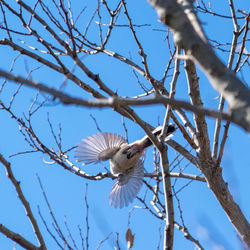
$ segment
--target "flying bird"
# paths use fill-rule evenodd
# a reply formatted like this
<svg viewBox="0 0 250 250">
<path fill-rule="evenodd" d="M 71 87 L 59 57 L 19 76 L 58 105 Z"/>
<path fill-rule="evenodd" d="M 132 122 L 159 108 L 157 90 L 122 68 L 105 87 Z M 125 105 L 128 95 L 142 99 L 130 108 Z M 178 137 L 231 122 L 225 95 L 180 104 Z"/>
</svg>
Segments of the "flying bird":
<svg viewBox="0 0 250 250">
<path fill-rule="evenodd" d="M 144 167 L 145 149 L 153 144 L 147 135 L 141 139 L 129 144 L 126 141 L 122 136 L 112 133 L 103 132 L 87 137 L 86 139 L 82 139 L 75 149 L 75 156 L 78 162 L 84 162 L 84 164 L 97 163 L 103 161 L 110 160 L 110 170 L 113 175 L 117 176 L 117 180 L 113 186 L 109 195 L 110 201 L 110 205 L 116 208 L 122 208 L 130 204 L 136 196 L 142 186 L 144 174 Z M 165 141 L 166 141 L 170 138 L 172 133 L 176 130 L 175 125 L 170 124 L 167 129 L 167 135 Z M 160 136 L 162 129 L 161 125 L 151 132 L 156 136 Z"/>
</svg>

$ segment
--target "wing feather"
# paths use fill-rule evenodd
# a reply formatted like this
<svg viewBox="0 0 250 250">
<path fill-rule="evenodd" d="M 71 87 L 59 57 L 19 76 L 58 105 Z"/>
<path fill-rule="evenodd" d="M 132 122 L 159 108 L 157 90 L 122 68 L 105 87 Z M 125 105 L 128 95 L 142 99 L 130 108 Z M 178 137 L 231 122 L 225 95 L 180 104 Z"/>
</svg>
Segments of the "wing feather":
<svg viewBox="0 0 250 250">
<path fill-rule="evenodd" d="M 110 201 L 110 205 L 115 207 L 116 208 L 123 208 L 124 206 L 128 206 L 134 199 L 140 190 L 143 183 L 144 171 L 144 157 L 145 156 L 141 157 L 137 164 L 135 168 L 134 168 L 128 173 L 119 175 L 117 180 L 115 184 L 113 186 L 111 191 L 109 195 Z"/>
<path fill-rule="evenodd" d="M 106 150 L 110 150 L 114 149 L 119 148 L 121 144 L 125 143 L 125 141 L 123 137 L 119 135 L 111 133 L 102 132 L 88 137 L 80 142 L 75 149 L 76 154 L 75 155 L 75 156 L 79 162 L 83 161 L 86 164 L 92 163 L 96 163 L 100 161 L 99 157 L 101 153 L 105 152 Z"/>
</svg>

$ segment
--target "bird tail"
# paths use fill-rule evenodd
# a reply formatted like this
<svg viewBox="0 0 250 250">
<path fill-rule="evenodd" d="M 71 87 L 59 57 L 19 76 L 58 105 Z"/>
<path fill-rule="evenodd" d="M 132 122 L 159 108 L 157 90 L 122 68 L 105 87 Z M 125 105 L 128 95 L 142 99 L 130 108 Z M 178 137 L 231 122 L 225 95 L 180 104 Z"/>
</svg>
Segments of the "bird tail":
<svg viewBox="0 0 250 250">
<path fill-rule="evenodd" d="M 152 143 L 148 136 L 145 136 L 145 137 L 141 139 L 139 143 L 140 143 L 140 144 L 144 149 L 152 145 Z M 176 128 L 174 124 L 169 124 L 168 129 L 167 127 L 167 132 L 165 140 L 166 141 L 170 138 L 173 133 L 175 132 Z M 156 136 L 159 136 L 160 135 L 162 131 L 162 127 L 161 126 L 157 127 L 154 131 L 151 132 Z"/>
</svg>

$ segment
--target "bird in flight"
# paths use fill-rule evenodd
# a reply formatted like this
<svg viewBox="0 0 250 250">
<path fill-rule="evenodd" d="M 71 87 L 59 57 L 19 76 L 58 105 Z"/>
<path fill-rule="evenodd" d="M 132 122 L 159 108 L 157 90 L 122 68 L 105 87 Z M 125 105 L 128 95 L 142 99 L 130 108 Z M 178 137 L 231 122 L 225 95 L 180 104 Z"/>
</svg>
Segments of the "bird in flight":
<svg viewBox="0 0 250 250">
<path fill-rule="evenodd" d="M 122 136 L 112 133 L 103 132 L 87 137 L 86 139 L 82 139 L 75 149 L 75 156 L 78 162 L 84 162 L 84 164 L 97 163 L 103 161 L 110 160 L 110 170 L 113 175 L 117 176 L 117 180 L 113 186 L 109 195 L 110 201 L 110 205 L 116 208 L 122 208 L 129 205 L 134 199 L 142 186 L 144 174 L 144 163 L 145 149 L 153 144 L 147 135 L 141 139 L 129 144 Z M 167 129 L 167 134 L 165 140 L 166 141 L 171 137 L 172 133 L 176 130 L 175 125 L 170 124 Z M 151 132 L 156 136 L 160 136 L 162 129 L 161 125 Z"/>
</svg>

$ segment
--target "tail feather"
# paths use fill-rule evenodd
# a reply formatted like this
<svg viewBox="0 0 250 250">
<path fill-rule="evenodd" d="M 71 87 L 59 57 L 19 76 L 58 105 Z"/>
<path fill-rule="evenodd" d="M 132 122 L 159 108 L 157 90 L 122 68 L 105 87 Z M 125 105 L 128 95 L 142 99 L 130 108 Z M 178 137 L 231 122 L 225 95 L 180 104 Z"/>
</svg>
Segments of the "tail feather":
<svg viewBox="0 0 250 250">
<path fill-rule="evenodd" d="M 141 146 L 144 148 L 146 148 L 152 145 L 152 143 L 150 139 L 149 140 L 148 136 L 146 136 L 140 141 L 142 141 L 141 144 L 142 142 Z M 171 124 L 170 123 L 167 129 L 167 133 L 165 141 L 170 138 L 168 137 L 176 130 L 175 125 Z M 160 135 L 162 131 L 162 127 L 160 126 L 156 128 L 152 133 L 156 136 Z"/>
</svg>

